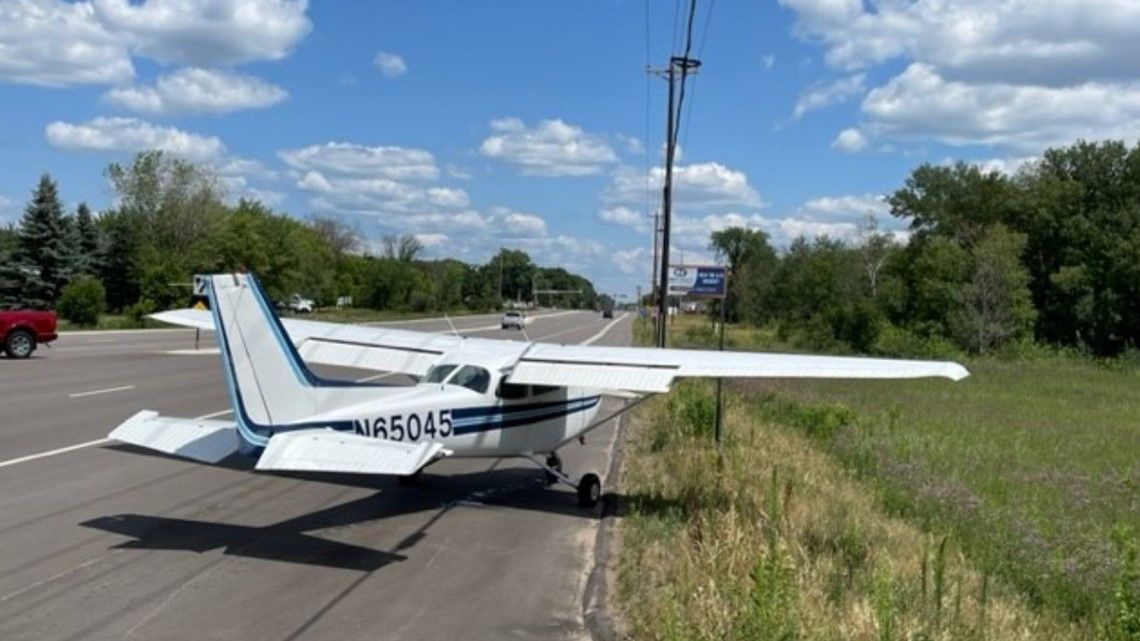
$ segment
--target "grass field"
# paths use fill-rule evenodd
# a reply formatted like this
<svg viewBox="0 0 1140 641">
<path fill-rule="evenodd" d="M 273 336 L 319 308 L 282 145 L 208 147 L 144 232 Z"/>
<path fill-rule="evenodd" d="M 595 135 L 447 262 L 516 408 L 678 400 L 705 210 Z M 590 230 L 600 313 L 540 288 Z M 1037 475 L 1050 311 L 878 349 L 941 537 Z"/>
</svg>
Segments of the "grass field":
<svg viewBox="0 0 1140 641">
<path fill-rule="evenodd" d="M 959 384 L 941 380 L 895 382 L 769 381 L 730 384 L 729 440 L 717 460 L 707 429 L 697 429 L 712 405 L 700 386 L 655 403 L 635 418 L 625 481 L 632 509 L 622 528 L 634 562 L 623 567 L 623 593 L 638 638 L 666 638 L 661 622 L 683 627 L 685 591 L 737 581 L 721 600 L 726 620 L 743 621 L 758 576 L 769 548 L 779 550 L 797 598 L 788 619 L 797 638 L 1140 638 L 1139 586 L 1129 563 L 1120 530 L 1140 531 L 1140 375 L 1133 369 L 1059 357 L 1026 361 L 975 360 L 965 363 L 973 375 Z M 766 541 L 765 495 L 783 495 L 785 482 L 808 513 L 777 528 L 778 542 Z M 706 541 L 735 539 L 748 551 L 737 567 L 701 566 Z M 708 344 L 707 323 L 679 320 L 670 342 Z M 642 567 L 661 575 L 682 572 L 666 584 L 676 595 L 650 598 L 630 586 L 656 584 Z M 750 330 L 728 334 L 736 345 L 771 344 L 767 333 Z M 668 539 L 675 553 L 655 560 L 643 556 Z M 943 578 L 940 599 L 931 602 L 930 582 L 936 573 Z M 834 585 L 836 563 L 847 568 L 840 589 Z M 655 611 L 646 619 L 642 601 L 673 612 Z M 734 627 L 706 638 L 741 636 Z M 952 599 L 956 619 L 945 616 L 946 598 Z M 705 469 L 738 470 L 721 478 Z M 893 624 L 886 624 L 884 604 L 891 606 Z M 694 475 L 701 484 L 684 489 Z M 890 584 L 890 600 L 880 593 Z M 729 527 L 743 517 L 745 526 Z"/>
</svg>

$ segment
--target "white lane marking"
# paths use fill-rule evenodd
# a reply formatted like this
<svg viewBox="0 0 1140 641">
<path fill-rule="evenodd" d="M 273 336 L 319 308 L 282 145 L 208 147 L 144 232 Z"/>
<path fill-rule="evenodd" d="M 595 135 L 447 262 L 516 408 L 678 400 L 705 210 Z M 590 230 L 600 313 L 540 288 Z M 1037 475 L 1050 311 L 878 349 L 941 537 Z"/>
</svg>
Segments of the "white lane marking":
<svg viewBox="0 0 1140 641">
<path fill-rule="evenodd" d="M 157 328 L 153 329 L 106 330 L 85 330 L 79 331 L 63 330 L 59 332 L 60 338 L 69 337 L 94 336 L 123 335 L 121 334 L 154 333 L 186 332 L 188 328 Z"/>
<path fill-rule="evenodd" d="M 220 349 L 215 347 L 213 348 L 205 348 L 195 349 L 191 348 L 187 349 L 182 349 L 168 350 L 155 352 L 155 353 L 165 355 L 216 355 L 220 354 Z"/>
<path fill-rule="evenodd" d="M 210 413 L 195 417 L 190 420 L 202 420 L 209 419 L 232 413 L 233 410 L 230 408 L 225 409 Z"/>
<path fill-rule="evenodd" d="M 6 461 L 0 462 L 0 468 L 20 463 L 56 455 L 84 448 L 111 442 L 110 438 L 103 438 L 49 451 L 17 458 Z"/>
<path fill-rule="evenodd" d="M 590 345 L 599 340 L 618 323 L 624 320 L 629 314 L 624 312 L 621 316 L 615 319 L 608 324 L 599 332 L 582 343 L 584 345 Z"/>
<path fill-rule="evenodd" d="M 76 398 L 85 397 L 110 393 L 135 389 L 135 385 L 128 385 L 102 389 L 83 392 L 72 393 L 68 395 L 71 398 Z"/>
</svg>

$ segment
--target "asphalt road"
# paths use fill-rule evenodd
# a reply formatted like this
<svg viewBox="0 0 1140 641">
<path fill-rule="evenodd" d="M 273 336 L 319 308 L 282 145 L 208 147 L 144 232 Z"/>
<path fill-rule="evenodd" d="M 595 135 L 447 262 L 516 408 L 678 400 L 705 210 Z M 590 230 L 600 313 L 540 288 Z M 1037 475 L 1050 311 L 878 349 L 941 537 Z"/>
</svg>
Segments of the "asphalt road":
<svg viewBox="0 0 1140 641">
<path fill-rule="evenodd" d="M 224 416 L 228 409 L 219 362 L 215 355 L 170 353 L 193 348 L 193 330 L 69 334 L 28 361 L 0 360 L 0 637 L 3 641 L 70 639 L 420 639 L 589 638 L 582 619 L 583 591 L 592 562 L 599 512 L 579 509 L 572 488 L 544 485 L 536 467 L 520 459 L 445 460 L 427 469 L 419 486 L 405 488 L 392 479 L 323 475 L 271 475 L 249 472 L 252 462 L 236 457 L 212 468 L 104 441 L 111 428 L 142 408 L 183 417 Z M 614 324 L 588 312 L 536 318 L 527 329 L 530 339 L 568 343 L 629 344 L 631 321 L 627 316 Z M 616 431 L 611 424 L 590 433 L 585 446 L 570 444 L 561 452 L 566 471 L 575 477 L 593 470 L 605 479 Z M 461 333 L 520 339 L 519 331 L 499 331 L 497 316 L 452 319 Z M 397 324 L 426 331 L 446 331 L 446 321 Z M 323 368 L 322 373 L 356 379 L 376 373 Z M 599 417 L 618 407 L 609 400 Z"/>
</svg>

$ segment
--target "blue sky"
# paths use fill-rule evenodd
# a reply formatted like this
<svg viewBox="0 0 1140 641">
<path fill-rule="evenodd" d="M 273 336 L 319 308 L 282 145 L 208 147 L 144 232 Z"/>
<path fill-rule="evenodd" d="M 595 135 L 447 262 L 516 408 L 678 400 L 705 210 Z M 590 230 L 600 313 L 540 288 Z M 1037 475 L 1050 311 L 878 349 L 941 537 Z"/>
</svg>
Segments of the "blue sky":
<svg viewBox="0 0 1140 641">
<path fill-rule="evenodd" d="M 16 220 L 41 172 L 53 174 L 70 209 L 83 200 L 98 210 L 112 204 L 102 168 L 154 146 L 215 168 L 232 198 L 255 197 L 292 216 L 341 216 L 372 243 L 386 233 L 417 233 L 432 255 L 482 262 L 503 246 L 527 250 L 539 264 L 565 265 L 592 278 L 603 291 L 630 294 L 648 280 L 651 212 L 658 207 L 665 83 L 644 73 L 681 48 L 676 18 L 686 11 L 673 0 L 613 0 L 593 2 L 306 2 L 293 0 L 0 0 L 0 221 Z M 1111 0 L 1090 11 L 1078 0 L 786 0 L 759 2 L 698 0 L 693 53 L 705 63 L 688 88 L 678 164 L 674 250 L 691 262 L 707 260 L 707 234 L 730 224 L 764 229 L 780 247 L 799 234 L 852 238 L 862 217 L 873 211 L 885 228 L 902 230 L 880 201 L 919 163 L 964 159 L 1010 173 L 1051 145 L 1068 145 L 1080 137 L 1136 139 L 1140 117 L 1140 2 Z"/>
</svg>

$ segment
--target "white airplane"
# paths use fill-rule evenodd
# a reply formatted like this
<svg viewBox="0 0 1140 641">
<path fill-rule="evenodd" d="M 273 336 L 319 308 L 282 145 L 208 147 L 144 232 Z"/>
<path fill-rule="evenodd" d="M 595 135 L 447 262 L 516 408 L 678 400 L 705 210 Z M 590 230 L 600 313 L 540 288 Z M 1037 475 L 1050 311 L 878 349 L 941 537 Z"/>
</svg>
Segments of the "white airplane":
<svg viewBox="0 0 1140 641">
<path fill-rule="evenodd" d="M 198 420 L 160 416 L 154 411 L 141 411 L 110 432 L 111 439 L 203 462 L 216 463 L 236 452 L 257 457 L 256 470 L 329 472 L 394 475 L 412 478 L 428 465 L 445 457 L 525 457 L 544 470 L 550 483 L 561 482 L 576 488 L 581 506 L 594 507 L 602 492 L 597 474 L 587 473 L 576 483 L 562 470 L 558 450 L 652 395 L 667 392 L 674 379 L 691 377 L 758 378 L 912 378 L 937 376 L 960 380 L 969 374 L 960 364 L 949 362 L 645 348 L 565 345 L 492 339 L 278 318 L 253 275 L 224 274 L 197 277 L 210 300 L 210 311 L 177 310 L 155 314 L 153 318 L 173 324 L 216 330 L 225 381 L 234 413 L 234 421 Z M 408 374 L 420 380 L 415 386 L 385 386 L 320 378 L 309 369 L 307 362 Z M 635 399 L 619 410 L 596 421 L 603 394 Z"/>
</svg>

